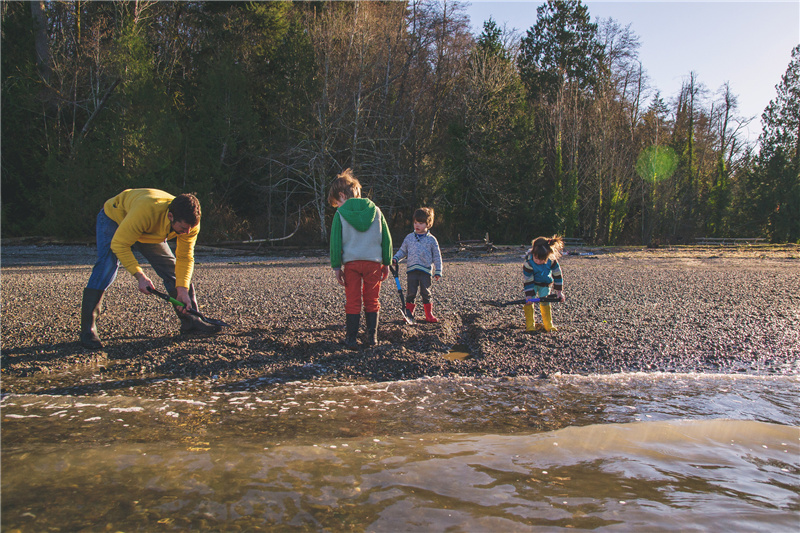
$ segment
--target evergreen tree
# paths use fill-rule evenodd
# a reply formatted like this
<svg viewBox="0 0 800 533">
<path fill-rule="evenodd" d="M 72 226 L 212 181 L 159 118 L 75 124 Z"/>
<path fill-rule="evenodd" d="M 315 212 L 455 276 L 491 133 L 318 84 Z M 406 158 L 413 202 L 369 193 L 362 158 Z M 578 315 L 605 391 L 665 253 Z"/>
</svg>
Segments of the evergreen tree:
<svg viewBox="0 0 800 533">
<path fill-rule="evenodd" d="M 671 145 L 678 157 L 677 165 L 672 183 L 673 187 L 667 208 L 671 220 L 666 221 L 668 225 L 666 229 L 667 235 L 676 242 L 686 243 L 693 235 L 700 217 L 695 210 L 697 205 L 698 185 L 698 174 L 696 124 L 699 113 L 699 95 L 701 88 L 696 78 L 696 74 L 691 72 L 688 79 L 683 84 L 676 104 L 675 121 L 672 133 Z"/>
<path fill-rule="evenodd" d="M 450 124 L 450 146 L 446 149 L 447 175 L 444 190 L 446 208 L 443 212 L 465 238 L 483 236 L 487 231 L 500 233 L 502 240 L 531 240 L 530 226 L 543 227 L 548 221 L 542 216 L 549 211 L 542 194 L 541 161 L 530 143 L 534 136 L 523 87 L 513 63 L 512 52 L 503 42 L 504 34 L 491 19 L 484 23 L 484 29 L 472 51 L 463 81 L 463 98 L 456 119 Z"/>
<path fill-rule="evenodd" d="M 560 231 L 568 236 L 578 231 L 579 195 L 579 165 L 586 98 L 597 81 L 597 75 L 602 63 L 602 48 L 597 39 L 597 25 L 591 23 L 587 7 L 579 0 L 549 0 L 537 9 L 537 21 L 521 41 L 518 63 L 521 78 L 533 100 L 552 127 L 552 134 L 545 137 L 548 171 L 556 195 L 552 200 L 557 207 L 557 216 L 560 220 Z"/>
<path fill-rule="evenodd" d="M 0 89 L 2 93 L 2 159 L 0 166 L 2 173 L 0 183 L 2 187 L 2 226 L 4 234 L 25 234 L 43 215 L 37 198 L 46 184 L 44 167 L 47 156 L 46 145 L 43 141 L 46 136 L 43 120 L 37 118 L 46 104 L 46 96 L 38 79 L 33 31 L 30 8 L 25 2 L 3 2 L 0 6 L 2 13 L 2 85 Z"/>
<path fill-rule="evenodd" d="M 771 101 L 762 115 L 762 133 L 759 139 L 761 151 L 757 160 L 756 175 L 758 181 L 754 205 L 759 211 L 753 214 L 764 221 L 764 230 L 773 242 L 800 242 L 800 144 L 798 140 L 800 136 L 800 44 L 793 49 L 791 62 L 777 87 L 777 97 Z"/>
<path fill-rule="evenodd" d="M 640 131 L 643 146 L 640 157 L 645 157 L 645 161 L 650 161 L 654 155 L 655 168 L 648 165 L 643 169 L 637 159 L 637 172 L 642 179 L 641 201 L 642 205 L 642 243 L 649 246 L 658 228 L 658 221 L 665 219 L 666 206 L 671 196 L 670 180 L 677 164 L 677 158 L 673 149 L 668 146 L 672 125 L 669 120 L 669 109 L 658 91 L 653 97 L 650 105 L 643 116 Z"/>
<path fill-rule="evenodd" d="M 556 99 L 566 83 L 576 83 L 583 88 L 591 88 L 597 81 L 598 67 L 602 58 L 602 48 L 597 40 L 597 24 L 591 23 L 588 8 L 579 0 L 550 0 L 537 8 L 537 21 L 522 40 L 518 61 L 521 77 L 531 93 L 535 96 L 541 95 L 550 100 Z"/>
</svg>

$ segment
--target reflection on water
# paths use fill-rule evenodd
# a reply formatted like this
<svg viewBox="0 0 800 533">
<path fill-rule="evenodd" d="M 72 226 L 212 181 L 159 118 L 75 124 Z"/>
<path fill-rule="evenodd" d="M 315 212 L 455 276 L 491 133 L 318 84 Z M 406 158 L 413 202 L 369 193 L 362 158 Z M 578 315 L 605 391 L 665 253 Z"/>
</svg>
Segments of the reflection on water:
<svg viewBox="0 0 800 533">
<path fill-rule="evenodd" d="M 163 381 L 133 390 L 97 396 L 6 396 L 2 402 L 2 530 L 151 530 L 422 531 L 517 531 L 566 528 L 613 530 L 797 530 L 800 507 L 800 431 L 797 378 L 626 375 L 613 377 L 493 380 L 428 380 L 352 386 L 298 383 L 226 390 L 211 382 Z"/>
</svg>

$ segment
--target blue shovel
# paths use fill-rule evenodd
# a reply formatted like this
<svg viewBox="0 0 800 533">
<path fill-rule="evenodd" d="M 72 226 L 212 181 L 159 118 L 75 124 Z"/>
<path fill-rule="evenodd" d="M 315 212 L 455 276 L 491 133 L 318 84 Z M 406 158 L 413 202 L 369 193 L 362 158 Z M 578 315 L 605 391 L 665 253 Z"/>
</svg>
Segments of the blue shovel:
<svg viewBox="0 0 800 533">
<path fill-rule="evenodd" d="M 401 303 L 401 313 L 406 323 L 410 325 L 414 324 L 414 320 L 410 313 L 406 307 L 406 304 L 399 278 L 399 270 L 397 264 L 393 262 L 390 266 L 390 269 L 394 278 Z"/>
</svg>

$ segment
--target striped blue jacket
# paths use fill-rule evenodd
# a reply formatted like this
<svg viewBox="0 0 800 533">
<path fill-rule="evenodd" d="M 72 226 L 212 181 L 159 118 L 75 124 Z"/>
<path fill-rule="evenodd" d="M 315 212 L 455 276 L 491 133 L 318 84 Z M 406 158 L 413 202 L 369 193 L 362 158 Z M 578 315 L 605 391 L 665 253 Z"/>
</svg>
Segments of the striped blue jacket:
<svg viewBox="0 0 800 533">
<path fill-rule="evenodd" d="M 524 287 L 526 291 L 531 290 L 536 286 L 552 286 L 554 290 L 562 291 L 563 285 L 563 281 L 560 266 L 557 260 L 548 260 L 544 263 L 540 265 L 533 261 L 532 253 L 528 252 L 525 257 L 525 261 L 523 267 Z"/>
<path fill-rule="evenodd" d="M 393 259 L 399 262 L 402 258 L 408 256 L 406 272 L 415 270 L 425 272 L 431 275 L 442 276 L 442 261 L 440 249 L 437 239 L 429 232 L 423 234 L 419 234 L 412 232 L 406 236 L 398 251 L 394 255 Z"/>
</svg>

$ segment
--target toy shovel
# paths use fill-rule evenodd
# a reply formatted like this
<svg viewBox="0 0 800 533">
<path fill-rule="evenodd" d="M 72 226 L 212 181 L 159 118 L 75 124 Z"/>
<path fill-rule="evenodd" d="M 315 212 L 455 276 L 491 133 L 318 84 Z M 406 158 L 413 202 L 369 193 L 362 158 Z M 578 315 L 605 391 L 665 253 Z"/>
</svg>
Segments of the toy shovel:
<svg viewBox="0 0 800 533">
<path fill-rule="evenodd" d="M 399 270 L 397 264 L 393 262 L 390 266 L 390 269 L 395 281 L 397 287 L 397 291 L 400 299 L 401 305 L 401 313 L 406 323 L 410 325 L 415 323 L 410 313 L 406 307 L 406 304 L 399 278 Z"/>
<path fill-rule="evenodd" d="M 525 299 L 521 299 L 503 302 L 495 300 L 484 300 L 482 303 L 496 307 L 506 307 L 514 305 L 519 305 L 529 303 L 534 303 L 538 302 L 545 303 L 557 303 L 561 301 L 557 295 L 553 294 L 549 294 L 546 296 L 541 298 Z"/>
</svg>

